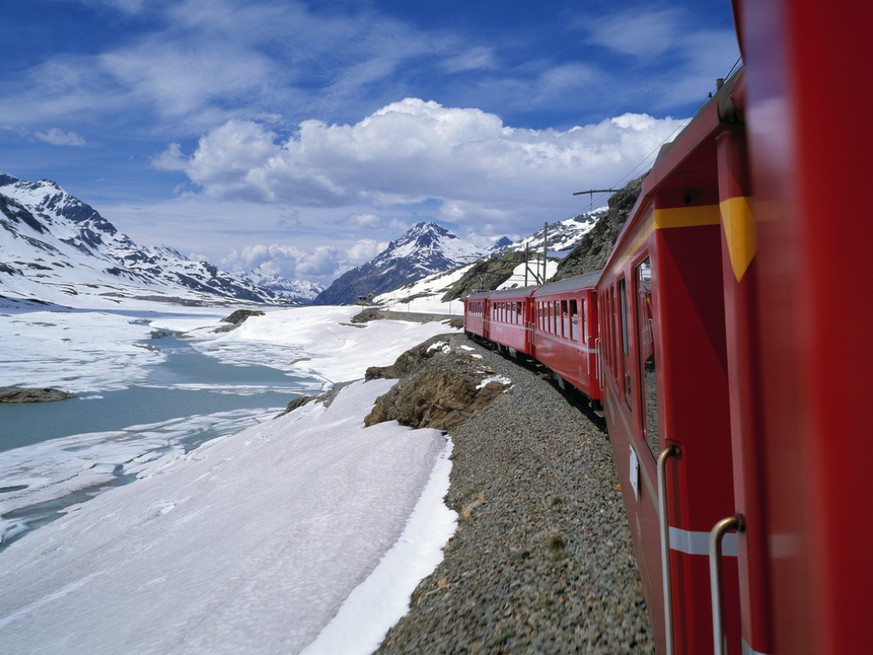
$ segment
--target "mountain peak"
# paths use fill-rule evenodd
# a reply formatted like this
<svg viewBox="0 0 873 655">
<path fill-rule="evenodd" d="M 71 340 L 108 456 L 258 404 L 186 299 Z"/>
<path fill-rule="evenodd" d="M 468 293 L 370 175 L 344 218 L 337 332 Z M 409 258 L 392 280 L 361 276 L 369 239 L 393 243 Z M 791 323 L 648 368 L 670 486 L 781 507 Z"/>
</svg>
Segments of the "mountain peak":
<svg viewBox="0 0 873 655">
<path fill-rule="evenodd" d="M 220 271 L 209 263 L 192 261 L 171 249 L 140 246 L 121 233 L 92 207 L 69 194 L 51 180 L 23 181 L 5 174 L 0 174 L 0 228 L 0 247 L 15 265 L 0 266 L 0 284 L 7 298 L 32 298 L 66 304 L 68 298 L 82 294 L 106 297 L 174 298 L 182 303 L 236 300 L 258 303 L 285 303 L 286 294 L 279 295 L 240 276 Z"/>
<path fill-rule="evenodd" d="M 11 185 L 15 184 L 19 182 L 18 178 L 16 178 L 4 172 L 0 171 L 0 187 L 5 186 Z"/>
<path fill-rule="evenodd" d="M 315 302 L 321 304 L 342 304 L 354 302 L 358 297 L 387 292 L 431 274 L 445 271 L 474 261 L 484 255 L 484 251 L 467 242 L 437 223 L 425 221 L 417 223 L 400 237 L 390 243 L 388 247 L 373 260 L 342 275 L 317 297 Z"/>
</svg>

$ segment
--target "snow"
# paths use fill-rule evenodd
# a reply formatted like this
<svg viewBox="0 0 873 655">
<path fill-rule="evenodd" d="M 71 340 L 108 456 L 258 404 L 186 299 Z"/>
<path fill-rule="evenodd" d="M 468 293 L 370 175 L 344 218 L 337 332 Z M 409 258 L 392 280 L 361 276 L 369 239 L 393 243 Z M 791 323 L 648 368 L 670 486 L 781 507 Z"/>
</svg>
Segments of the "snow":
<svg viewBox="0 0 873 655">
<path fill-rule="evenodd" d="M 498 290 L 529 286 L 536 284 L 534 275 L 541 273 L 542 265 L 542 260 L 537 256 L 532 256 L 528 264 L 522 263 L 515 267 L 511 275 L 503 283 L 498 286 Z M 551 279 L 557 271 L 558 262 L 552 259 L 546 260 L 546 278 Z M 528 271 L 526 282 L 525 276 L 526 268 Z"/>
<path fill-rule="evenodd" d="M 437 430 L 411 430 L 391 422 L 364 428 L 363 417 L 393 381 L 376 380 L 343 386 L 330 408 L 313 402 L 275 420 L 263 416 L 256 425 L 185 452 L 176 441 L 189 423 L 251 419 L 239 412 L 129 428 L 124 434 L 93 433 L 0 452 L 0 476 L 7 491 L 0 494 L 0 514 L 108 480 L 119 462 L 139 478 L 67 509 L 62 517 L 25 535 L 0 553 L 0 639 L 4 653 L 214 652 L 218 653 L 365 653 L 373 651 L 390 626 L 407 610 L 411 591 L 442 559 L 442 549 L 454 530 L 455 516 L 443 503 L 450 467 L 451 442 Z M 452 331 L 446 325 L 383 320 L 357 326 L 349 322 L 356 307 L 312 307 L 269 311 L 230 332 L 214 333 L 226 308 L 164 308 L 164 312 L 145 312 L 132 303 L 130 311 L 16 311 L 0 315 L 1 384 L 38 380 L 94 394 L 136 383 L 161 353 L 132 345 L 159 327 L 187 332 L 197 350 L 224 361 L 262 363 L 290 372 L 309 372 L 329 382 L 360 380 L 367 366 L 391 364 L 401 352 L 433 335 Z"/>
<path fill-rule="evenodd" d="M 239 362 L 260 363 L 285 370 L 312 374 L 331 382 L 362 378 L 368 366 L 386 366 L 392 364 L 400 354 L 414 345 L 435 335 L 457 331 L 440 322 L 420 323 L 407 321 L 379 320 L 363 324 L 352 324 L 350 319 L 361 310 L 357 306 L 311 306 L 266 312 L 264 316 L 249 317 L 237 330 L 217 335 L 208 330 L 195 330 L 190 332 L 198 349 L 225 362 Z M 171 320 L 164 323 L 172 330 L 180 323 Z"/>
<path fill-rule="evenodd" d="M 472 266 L 471 264 L 443 273 L 437 273 L 423 278 L 417 282 L 402 287 L 394 291 L 379 295 L 374 298 L 374 304 L 386 310 L 398 312 L 429 313 L 463 316 L 463 300 L 458 300 L 443 302 L 442 297 L 455 282 L 459 281 Z"/>
</svg>

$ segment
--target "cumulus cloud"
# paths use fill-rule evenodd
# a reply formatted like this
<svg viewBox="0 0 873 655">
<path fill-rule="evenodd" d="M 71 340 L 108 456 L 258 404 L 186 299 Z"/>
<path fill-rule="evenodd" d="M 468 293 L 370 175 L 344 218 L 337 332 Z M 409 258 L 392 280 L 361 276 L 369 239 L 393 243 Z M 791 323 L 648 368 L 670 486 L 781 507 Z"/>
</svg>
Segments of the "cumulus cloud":
<svg viewBox="0 0 873 655">
<path fill-rule="evenodd" d="M 656 152 L 659 145 L 685 123 L 671 118 L 660 119 L 644 114 L 628 114 L 565 130 L 518 129 L 505 125 L 497 115 L 472 108 L 446 107 L 432 101 L 410 98 L 385 106 L 355 124 L 331 124 L 314 120 L 304 121 L 290 137 L 282 138 L 261 123 L 232 119 L 203 136 L 194 152 L 186 156 L 178 145 L 172 145 L 153 161 L 162 170 L 181 170 L 209 196 L 289 203 L 297 206 L 370 208 L 352 215 L 352 223 L 377 225 L 379 210 L 436 200 L 442 207 L 446 218 L 458 224 L 492 224 L 503 227 L 535 211 L 538 219 L 563 217 L 549 212 L 566 210 L 570 194 L 576 190 L 614 184 Z"/>
<path fill-rule="evenodd" d="M 354 214 L 350 219 L 350 222 L 356 226 L 366 228 L 374 228 L 379 227 L 381 220 L 378 216 L 372 213 Z"/>
<path fill-rule="evenodd" d="M 77 147 L 86 145 L 85 139 L 74 132 L 66 132 L 58 128 L 52 128 L 46 131 L 36 131 L 33 136 L 39 140 L 52 145 L 61 146 L 72 146 Z"/>
<path fill-rule="evenodd" d="M 239 273 L 253 272 L 265 276 L 277 275 L 289 279 L 306 279 L 326 282 L 345 271 L 370 261 L 387 247 L 387 242 L 370 239 L 362 239 L 345 246 L 333 244 L 307 248 L 284 244 L 252 244 L 230 251 L 220 262 L 221 266 L 228 270 Z"/>
</svg>

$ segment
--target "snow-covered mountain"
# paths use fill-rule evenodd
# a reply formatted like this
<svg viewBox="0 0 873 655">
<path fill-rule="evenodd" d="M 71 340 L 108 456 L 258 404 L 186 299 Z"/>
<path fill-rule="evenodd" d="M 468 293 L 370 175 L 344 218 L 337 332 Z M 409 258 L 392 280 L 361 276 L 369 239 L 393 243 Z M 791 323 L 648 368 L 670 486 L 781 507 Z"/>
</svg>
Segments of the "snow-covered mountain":
<svg viewBox="0 0 873 655">
<path fill-rule="evenodd" d="M 124 298 L 157 299 L 191 304 L 221 301 L 241 301 L 257 303 L 288 304 L 285 296 L 259 286 L 246 277 L 225 272 L 205 261 L 192 261 L 171 248 L 141 246 L 119 231 L 92 207 L 67 193 L 52 181 L 26 182 L 0 172 L 0 297 L 67 304 L 74 296 L 85 295 L 117 300 Z"/>
<path fill-rule="evenodd" d="M 276 275 L 263 276 L 256 270 L 243 275 L 257 286 L 272 292 L 277 298 L 284 299 L 290 303 L 309 304 L 325 289 L 321 285 L 312 282 L 299 280 L 292 280 Z"/>
<path fill-rule="evenodd" d="M 389 247 L 368 263 L 344 273 L 314 300 L 318 304 L 345 304 L 353 302 L 362 296 L 366 297 L 392 290 L 432 274 L 449 270 L 458 266 L 474 262 L 486 254 L 482 249 L 467 242 L 438 224 L 431 222 L 420 222 L 398 239 L 390 243 Z"/>
<path fill-rule="evenodd" d="M 501 238 L 491 249 L 491 254 L 502 255 L 512 252 L 524 252 L 527 245 L 531 252 L 542 252 L 544 235 L 547 239 L 547 248 L 550 256 L 562 257 L 569 253 L 593 227 L 599 219 L 607 213 L 608 207 L 602 207 L 553 223 L 549 223 L 542 229 L 517 241 L 513 242 L 505 237 Z"/>
</svg>

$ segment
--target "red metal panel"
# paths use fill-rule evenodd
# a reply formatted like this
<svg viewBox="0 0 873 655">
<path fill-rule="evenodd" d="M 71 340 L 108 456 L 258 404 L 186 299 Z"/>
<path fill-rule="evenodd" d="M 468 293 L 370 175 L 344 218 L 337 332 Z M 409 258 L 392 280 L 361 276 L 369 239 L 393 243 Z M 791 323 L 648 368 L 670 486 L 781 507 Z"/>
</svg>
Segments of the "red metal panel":
<svg viewBox="0 0 873 655">
<path fill-rule="evenodd" d="M 873 6 L 868 3 L 807 3 L 776 0 L 744 3 L 742 30 L 748 69 L 748 116 L 754 188 L 758 199 L 759 259 L 761 286 L 762 371 L 764 384 L 764 426 L 767 448 L 765 475 L 774 586 L 776 648 L 779 653 L 844 653 L 869 651 L 870 584 L 873 579 L 873 532 L 869 520 L 868 466 L 873 459 L 873 441 L 869 433 L 869 380 L 873 356 L 868 265 L 873 226 L 863 213 L 863 193 L 869 186 L 870 154 L 873 150 L 873 132 L 868 128 L 872 89 L 857 66 L 873 59 L 873 43 L 868 32 L 873 21 Z"/>
<path fill-rule="evenodd" d="M 757 265 L 754 258 L 756 249 L 755 230 L 750 211 L 750 186 L 744 126 L 738 125 L 718 137 L 719 190 L 722 219 L 722 249 L 730 407 L 736 511 L 742 515 L 746 529 L 738 536 L 738 560 L 740 575 L 740 601 L 743 640 L 757 653 L 773 653 L 772 624 L 766 525 L 763 498 L 764 445 L 760 417 L 761 413 L 759 364 L 760 358 L 757 324 Z"/>
</svg>

